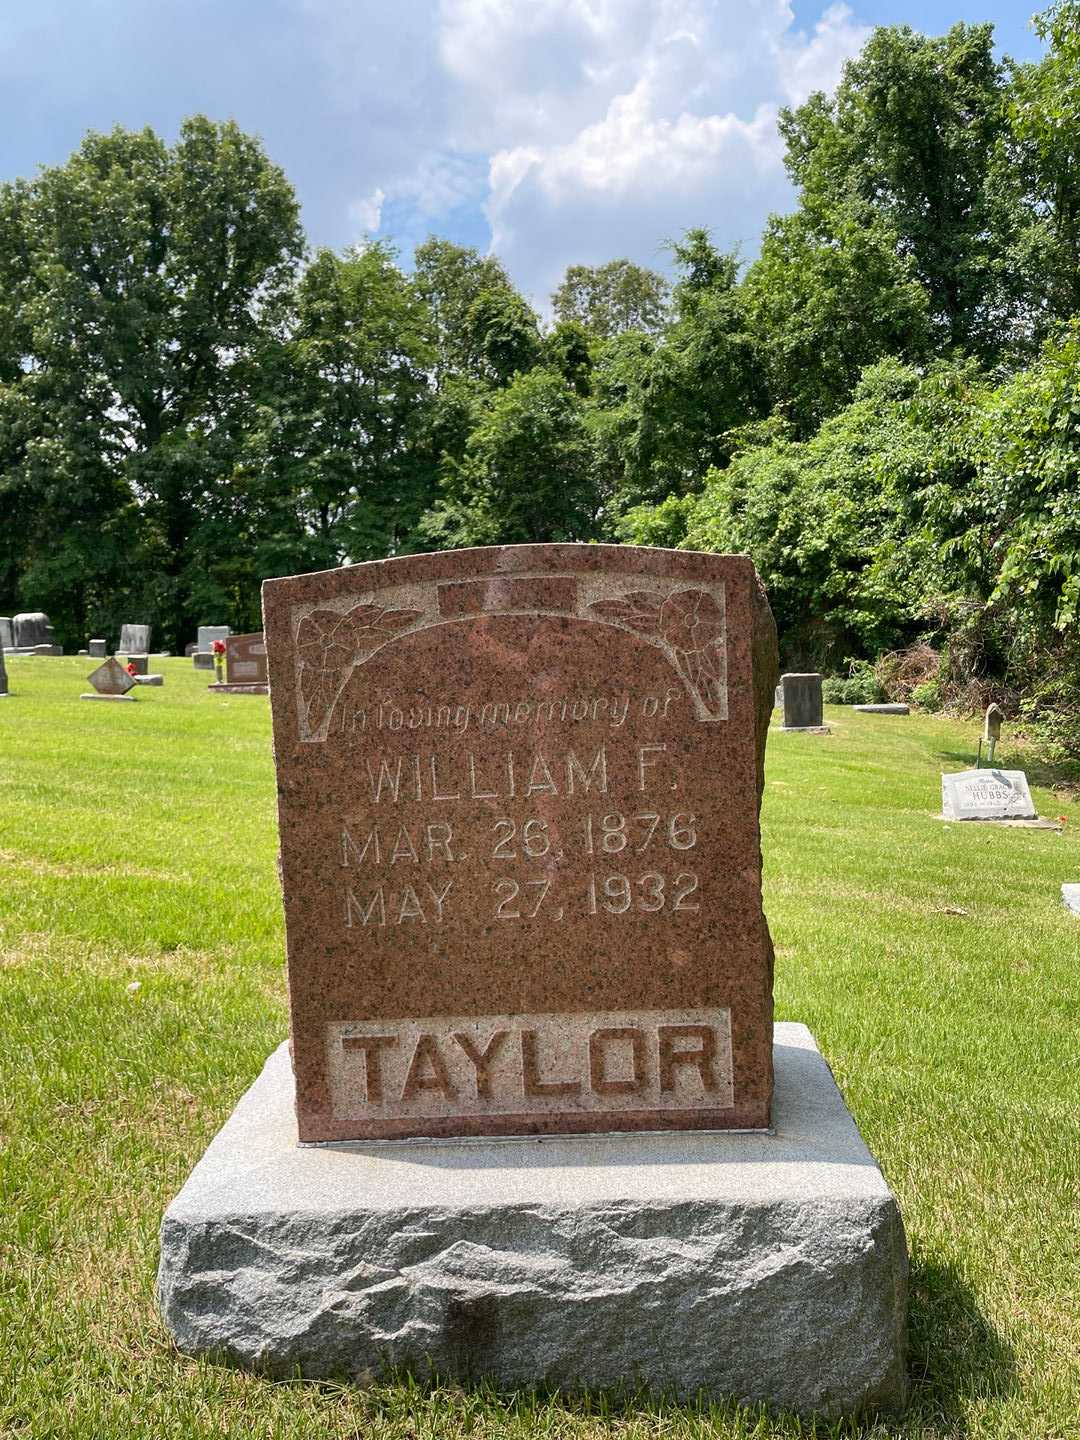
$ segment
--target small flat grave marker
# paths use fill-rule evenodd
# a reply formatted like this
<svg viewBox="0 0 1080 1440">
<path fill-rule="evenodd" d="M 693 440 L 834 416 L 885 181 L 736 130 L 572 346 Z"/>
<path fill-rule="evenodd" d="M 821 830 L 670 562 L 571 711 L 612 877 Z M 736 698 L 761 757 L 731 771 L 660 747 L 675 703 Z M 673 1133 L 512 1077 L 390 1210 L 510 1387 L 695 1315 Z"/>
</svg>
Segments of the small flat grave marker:
<svg viewBox="0 0 1080 1440">
<path fill-rule="evenodd" d="M 133 701 L 136 697 L 127 693 L 135 686 L 135 681 L 122 664 L 114 657 L 108 657 L 105 662 L 87 677 L 95 692 L 83 694 L 80 698 L 90 700 L 122 700 Z"/>
<path fill-rule="evenodd" d="M 942 774 L 942 815 L 947 820 L 982 821 L 1037 818 L 1037 812 L 1031 797 L 1025 772 L 985 768 Z"/>
<path fill-rule="evenodd" d="M 1061 889 L 1063 904 L 1075 914 L 1080 915 L 1080 883 L 1063 883 Z"/>
</svg>

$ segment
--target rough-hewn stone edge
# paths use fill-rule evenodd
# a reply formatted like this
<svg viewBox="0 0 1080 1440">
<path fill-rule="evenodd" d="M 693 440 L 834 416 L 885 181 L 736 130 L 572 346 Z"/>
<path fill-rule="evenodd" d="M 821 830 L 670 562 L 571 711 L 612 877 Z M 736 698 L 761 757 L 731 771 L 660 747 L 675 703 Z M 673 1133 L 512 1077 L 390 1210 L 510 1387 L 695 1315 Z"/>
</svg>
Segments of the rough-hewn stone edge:
<svg viewBox="0 0 1080 1440">
<path fill-rule="evenodd" d="M 266 1106 L 282 1107 L 282 1095 L 266 1095 L 269 1067 L 234 1117 L 262 1130 L 245 1165 L 242 1134 L 221 1135 L 201 1167 L 200 1185 L 187 1185 L 163 1219 L 159 1300 L 178 1347 L 276 1375 L 365 1378 L 389 1364 L 471 1379 L 487 1374 L 506 1387 L 541 1384 L 605 1389 L 639 1381 L 688 1399 L 699 1390 L 826 1415 L 901 1408 L 905 1402 L 906 1247 L 899 1209 L 857 1134 L 821 1056 L 809 1072 L 781 1045 L 778 1066 L 780 1105 L 776 1137 L 716 1136 L 715 1185 L 703 1187 L 700 1155 L 714 1137 L 686 1136 L 693 1182 L 666 1195 L 644 1195 L 626 1158 L 627 1145 L 654 1166 L 680 1137 L 618 1136 L 620 1163 L 605 1166 L 606 1140 L 599 1137 L 559 1137 L 553 1146 L 586 1168 L 582 1191 L 539 1195 L 521 1176 L 547 1141 L 476 1141 L 443 1143 L 441 1166 L 431 1164 L 431 1146 L 358 1146 L 348 1186 L 329 1195 L 327 1151 L 288 1147 L 290 1207 L 267 1207 Z M 367 1203 L 361 1183 L 365 1167 L 411 1160 L 427 1185 Z M 462 1201 L 461 1179 L 483 1151 L 484 1198 Z M 306 1157 L 315 1157 L 310 1184 L 294 1180 Z M 745 1165 L 731 1168 L 745 1139 Z M 338 1180 L 350 1156 L 332 1162 Z M 785 1114 L 796 1085 L 796 1114 Z"/>
</svg>

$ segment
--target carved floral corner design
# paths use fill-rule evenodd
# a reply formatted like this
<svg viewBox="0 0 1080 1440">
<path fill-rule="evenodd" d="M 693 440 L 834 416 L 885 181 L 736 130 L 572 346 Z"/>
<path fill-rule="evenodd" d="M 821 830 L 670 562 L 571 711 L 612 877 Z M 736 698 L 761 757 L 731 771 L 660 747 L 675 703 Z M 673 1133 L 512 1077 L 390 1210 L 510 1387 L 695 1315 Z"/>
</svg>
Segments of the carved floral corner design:
<svg viewBox="0 0 1080 1440">
<path fill-rule="evenodd" d="M 659 648 L 685 684 L 699 720 L 714 721 L 727 719 L 725 612 L 723 602 L 707 589 L 689 588 L 676 591 L 629 590 L 618 596 L 589 602 L 580 593 L 575 601 L 519 609 L 499 600 L 482 614 L 563 614 L 632 632 Z M 436 599 L 436 587 L 431 585 L 431 604 L 421 597 L 422 608 L 399 608 L 366 601 L 345 610 L 315 609 L 302 616 L 295 632 L 297 701 L 302 740 L 325 742 L 335 708 L 354 670 L 389 642 L 438 624 L 463 622 L 478 616 L 474 613 L 442 618 Z"/>
<path fill-rule="evenodd" d="M 649 591 L 633 591 L 620 598 L 595 601 L 587 608 L 607 621 L 629 629 L 663 648 L 697 701 L 704 718 L 720 719 L 726 716 L 726 627 L 723 607 L 707 590 L 687 589 L 666 595 Z"/>
<path fill-rule="evenodd" d="M 303 728 L 311 738 L 323 738 L 334 708 L 354 667 L 364 662 L 376 650 L 421 620 L 425 612 L 415 609 L 391 609 L 372 603 L 361 603 L 344 613 L 328 610 L 315 610 L 301 619 L 296 638 L 300 716 Z"/>
</svg>

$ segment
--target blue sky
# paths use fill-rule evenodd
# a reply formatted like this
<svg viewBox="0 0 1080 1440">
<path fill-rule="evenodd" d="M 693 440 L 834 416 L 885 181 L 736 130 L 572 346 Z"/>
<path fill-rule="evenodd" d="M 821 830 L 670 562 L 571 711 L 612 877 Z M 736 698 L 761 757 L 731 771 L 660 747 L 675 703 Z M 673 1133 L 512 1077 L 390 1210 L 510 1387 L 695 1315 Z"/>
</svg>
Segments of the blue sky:
<svg viewBox="0 0 1080 1440">
<path fill-rule="evenodd" d="M 859 50 L 873 24 L 906 23 L 935 34 L 957 21 L 994 21 L 1000 48 L 1020 60 L 1038 57 L 1028 5 L 1010 0 L 644 0 L 3 0 L 0 4 L 0 178 L 32 175 L 40 164 L 62 163 L 88 129 L 149 126 L 172 138 L 184 116 L 199 111 L 255 131 L 298 189 L 310 242 L 340 247 L 372 235 L 395 242 L 405 257 L 431 231 L 499 254 L 523 290 L 542 305 L 569 263 L 598 263 L 621 254 L 663 269 L 666 240 L 705 223 L 719 242 L 752 255 L 766 215 L 791 204 L 775 130 L 776 109 L 836 83 L 844 60 Z"/>
</svg>

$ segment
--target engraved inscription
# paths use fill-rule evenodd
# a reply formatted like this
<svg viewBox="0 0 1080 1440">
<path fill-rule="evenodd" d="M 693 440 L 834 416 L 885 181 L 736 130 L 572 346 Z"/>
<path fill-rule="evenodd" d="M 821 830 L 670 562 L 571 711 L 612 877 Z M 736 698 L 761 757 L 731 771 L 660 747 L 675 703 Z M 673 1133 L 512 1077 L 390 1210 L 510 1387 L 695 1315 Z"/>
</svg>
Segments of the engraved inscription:
<svg viewBox="0 0 1080 1440">
<path fill-rule="evenodd" d="M 730 1011 L 725 1009 L 434 1017 L 363 1022 L 332 1022 L 325 1028 L 332 1109 L 336 1119 L 444 1118 L 467 1114 L 520 1115 L 573 1112 L 728 1109 L 733 1105 Z"/>
<path fill-rule="evenodd" d="M 331 606 L 299 605 L 293 611 L 298 720 L 302 740 L 318 743 L 345 729 L 344 717 L 334 726 L 335 710 L 353 670 L 392 641 L 436 625 L 459 624 L 499 615 L 562 616 L 629 631 L 662 651 L 683 682 L 699 721 L 727 720 L 726 598 L 723 585 L 688 587 L 658 580 L 647 590 L 640 588 L 640 577 L 547 575 L 502 577 L 466 582 L 421 582 Z M 450 706 L 426 707 L 426 724 L 433 724 L 431 716 Z M 514 710 L 534 702 L 514 701 Z M 491 704 L 493 724 L 500 706 Z M 512 703 L 502 702 L 508 718 Z"/>
<path fill-rule="evenodd" d="M 345 819 L 339 830 L 339 858 L 343 879 L 342 924 L 359 941 L 372 932 L 400 926 L 441 926 L 451 914 L 463 920 L 557 924 L 567 918 L 604 925 L 611 917 L 698 913 L 701 907 L 700 878 L 692 854 L 698 847 L 698 819 L 692 811 L 647 807 L 649 790 L 672 800 L 679 787 L 666 743 L 633 745 L 619 771 L 632 802 L 619 810 L 607 806 L 627 803 L 612 793 L 616 746 L 603 742 L 594 749 L 556 753 L 506 752 L 479 761 L 470 750 L 452 759 L 434 754 L 365 757 L 362 768 L 371 807 L 362 820 Z M 416 803 L 437 805 L 431 817 L 406 824 L 394 819 L 394 807 Z M 482 820 L 459 807 L 477 801 L 518 801 L 519 813 L 492 805 Z M 591 808 L 570 818 L 555 801 L 584 799 Z M 483 868 L 460 866 L 472 856 Z"/>
</svg>

